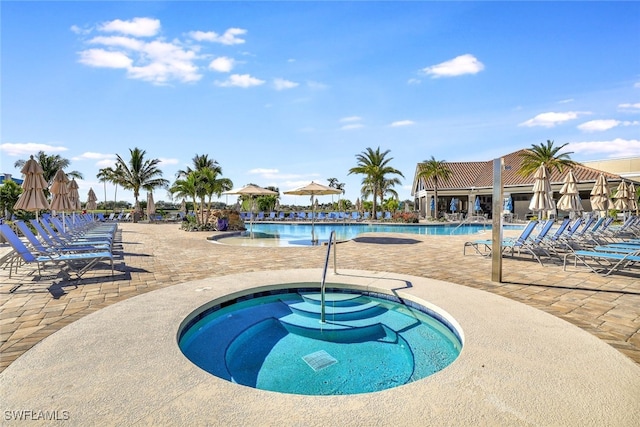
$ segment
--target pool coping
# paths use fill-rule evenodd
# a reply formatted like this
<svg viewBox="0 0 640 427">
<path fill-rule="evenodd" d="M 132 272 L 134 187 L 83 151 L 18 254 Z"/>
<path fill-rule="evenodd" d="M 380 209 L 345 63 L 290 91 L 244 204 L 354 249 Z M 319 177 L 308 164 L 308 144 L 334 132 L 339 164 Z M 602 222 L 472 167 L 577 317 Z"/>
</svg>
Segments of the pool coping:
<svg viewBox="0 0 640 427">
<path fill-rule="evenodd" d="M 319 281 L 321 268 L 243 273 L 189 282 L 143 294 L 105 308 L 76 321 L 43 340 L 0 373 L 5 425 L 23 424 L 5 415 L 12 410 L 66 411 L 68 425 L 287 425 L 325 425 L 330 422 L 345 425 L 476 425 L 480 424 L 521 425 L 639 425 L 640 367 L 601 340 L 559 318 L 498 295 L 442 281 L 400 274 L 355 270 L 339 270 L 337 276 L 328 276 L 328 282 L 349 284 L 372 289 L 386 289 L 398 295 L 431 303 L 450 314 L 459 324 L 466 340 L 457 361 L 439 373 L 408 385 L 375 393 L 344 396 L 308 396 L 281 394 L 239 386 L 209 375 L 184 358 L 177 345 L 177 332 L 182 321 L 197 308 L 223 295 L 261 290 L 276 284 Z"/>
</svg>

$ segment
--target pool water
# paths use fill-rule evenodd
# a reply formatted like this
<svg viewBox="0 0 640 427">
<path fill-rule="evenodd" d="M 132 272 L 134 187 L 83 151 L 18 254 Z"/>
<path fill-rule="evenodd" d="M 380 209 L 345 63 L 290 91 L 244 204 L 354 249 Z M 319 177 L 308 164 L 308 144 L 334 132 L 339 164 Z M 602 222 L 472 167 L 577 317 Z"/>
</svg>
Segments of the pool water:
<svg viewBox="0 0 640 427">
<path fill-rule="evenodd" d="M 462 349 L 461 341 L 455 329 L 420 310 L 417 304 L 410 306 L 394 301 L 395 297 L 339 291 L 326 293 L 326 323 L 320 323 L 320 295 L 317 289 L 304 289 L 298 291 L 255 297 L 201 313 L 182 330 L 179 345 L 185 356 L 202 369 L 225 380 L 259 389 L 293 394 L 316 395 L 338 395 L 374 392 L 403 385 L 423 378 L 442 370 L 456 359 Z"/>
<path fill-rule="evenodd" d="M 327 243 L 331 232 L 335 229 L 337 241 L 350 240 L 363 233 L 402 233 L 424 235 L 463 235 L 474 234 L 491 230 L 491 226 L 486 224 L 378 224 L 321 223 L 313 225 L 313 231 L 317 241 L 312 242 L 312 224 L 290 223 L 253 223 L 253 234 L 248 231 L 239 236 L 232 236 L 223 238 L 217 241 L 226 244 L 245 246 L 306 246 Z M 522 229 L 521 225 L 505 225 L 503 229 Z"/>
</svg>

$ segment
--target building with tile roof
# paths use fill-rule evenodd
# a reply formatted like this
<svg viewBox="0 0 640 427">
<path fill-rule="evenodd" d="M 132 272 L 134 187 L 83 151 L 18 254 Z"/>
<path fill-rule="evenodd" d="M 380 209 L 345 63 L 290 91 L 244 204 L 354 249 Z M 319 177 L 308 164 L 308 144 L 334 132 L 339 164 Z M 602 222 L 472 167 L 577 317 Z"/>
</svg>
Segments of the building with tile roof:
<svg viewBox="0 0 640 427">
<path fill-rule="evenodd" d="M 493 185 L 493 176 L 494 160 L 474 162 L 445 162 L 452 172 L 451 178 L 446 181 L 438 180 L 438 210 L 441 214 L 445 212 L 451 212 L 450 208 L 453 197 L 457 199 L 459 212 L 465 213 L 474 211 L 475 198 L 479 198 L 481 206 L 481 213 L 491 216 Z M 522 153 L 528 150 L 523 149 L 504 156 L 504 169 L 502 175 L 505 197 L 511 197 L 513 204 L 513 213 L 515 218 L 525 219 L 533 215 L 529 208 L 529 203 L 532 197 L 534 181 L 533 175 L 525 178 L 518 173 L 522 162 Z M 614 190 L 623 179 L 629 183 L 629 179 L 613 173 L 578 164 L 572 169 L 578 184 L 579 194 L 582 200 L 584 211 L 591 211 L 591 207 L 589 197 L 596 180 L 601 173 L 605 176 L 608 182 L 610 190 Z M 432 216 L 430 208 L 430 202 L 434 195 L 433 182 L 418 178 L 419 171 L 424 167 L 424 163 L 417 163 L 411 194 L 414 198 L 416 209 L 424 217 Z M 559 192 L 563 184 L 567 171 L 560 173 L 553 169 L 550 173 L 550 180 L 554 201 L 560 198 Z M 562 212 L 558 212 L 558 216 L 564 216 Z"/>
<path fill-rule="evenodd" d="M 12 180 L 17 183 L 17 184 L 22 185 L 23 181 L 24 180 L 12 177 L 12 175 L 7 173 L 0 173 L 0 185 L 4 183 L 5 181 Z"/>
</svg>

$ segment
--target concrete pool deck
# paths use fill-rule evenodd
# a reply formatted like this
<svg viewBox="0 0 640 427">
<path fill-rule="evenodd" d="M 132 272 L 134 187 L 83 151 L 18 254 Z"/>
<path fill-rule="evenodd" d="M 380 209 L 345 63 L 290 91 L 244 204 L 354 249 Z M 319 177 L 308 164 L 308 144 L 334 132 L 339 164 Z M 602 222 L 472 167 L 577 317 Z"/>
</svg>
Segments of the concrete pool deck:
<svg viewBox="0 0 640 427">
<path fill-rule="evenodd" d="M 431 377 L 397 388 L 369 394 L 316 397 L 267 392 L 238 385 L 216 378 L 196 367 L 181 354 L 176 342 L 178 327 L 189 313 L 211 300 L 252 288 L 263 290 L 273 284 L 313 282 L 321 273 L 321 269 L 304 269 L 236 274 L 190 282 L 147 293 L 108 307 L 79 320 L 57 332 L 21 357 L 2 373 L 3 387 L 10 391 L 3 400 L 8 407 L 68 411 L 68 425 L 244 425 L 259 426 L 306 425 L 420 425 L 544 425 L 634 425 L 639 419 L 640 368 L 616 350 L 585 332 L 553 316 L 493 294 L 445 282 L 406 275 L 341 269 L 328 280 L 373 290 L 388 289 L 404 298 L 418 298 L 443 308 L 458 321 L 466 337 L 462 353 L 452 365 Z"/>
<path fill-rule="evenodd" d="M 97 271 L 77 286 L 57 279 L 32 281 L 30 276 L 11 277 L 1 270 L 3 371 L 0 375 L 4 424 L 12 424 L 10 410 L 68 411 L 70 425 L 325 425 L 328 418 L 343 425 L 481 424 L 522 425 L 637 425 L 640 420 L 640 371 L 638 353 L 640 290 L 639 278 L 617 275 L 606 279 L 584 271 L 565 271 L 553 264 L 543 267 L 525 258 L 504 259 L 504 284 L 491 283 L 488 260 L 475 256 L 462 257 L 462 246 L 469 236 L 366 235 L 338 246 L 338 281 L 363 280 L 369 286 L 398 288 L 398 279 L 411 281 L 412 288 L 397 289 L 440 306 L 458 319 L 467 340 L 462 355 L 453 365 L 432 377 L 399 388 L 373 394 L 338 397 L 317 397 L 282 395 L 235 386 L 204 373 L 181 356 L 175 342 L 179 322 L 201 303 L 235 290 L 295 280 L 318 280 L 327 248 L 255 248 L 224 246 L 205 241 L 211 233 L 184 233 L 174 224 L 134 224 L 122 223 L 122 242 L 116 277 L 102 277 L 103 271 Z"/>
</svg>

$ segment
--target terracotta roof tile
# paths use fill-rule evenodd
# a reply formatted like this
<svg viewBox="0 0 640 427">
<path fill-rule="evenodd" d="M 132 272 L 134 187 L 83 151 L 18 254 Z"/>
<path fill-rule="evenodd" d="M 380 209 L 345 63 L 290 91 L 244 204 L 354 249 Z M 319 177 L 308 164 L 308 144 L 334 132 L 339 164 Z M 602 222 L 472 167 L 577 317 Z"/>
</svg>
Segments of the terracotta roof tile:
<svg viewBox="0 0 640 427">
<path fill-rule="evenodd" d="M 493 160 L 482 162 L 446 162 L 452 172 L 451 180 L 445 181 L 439 180 L 438 185 L 439 190 L 447 190 L 473 188 L 491 188 L 493 184 Z M 533 175 L 526 177 L 521 176 L 518 172 L 522 163 L 522 153 L 529 151 L 522 149 L 504 156 L 505 169 L 503 173 L 504 187 L 534 185 Z M 618 182 L 623 179 L 618 175 L 598 170 L 579 164 L 572 168 L 577 181 L 581 183 L 595 182 L 600 173 L 604 174 L 609 182 Z M 550 171 L 550 180 L 552 184 L 563 182 L 568 170 L 561 172 L 554 170 Z M 427 188 L 433 188 L 433 182 L 425 182 Z M 425 163 L 418 163 L 417 171 L 423 167 Z"/>
</svg>

